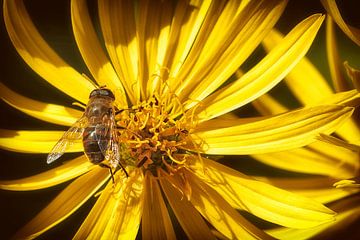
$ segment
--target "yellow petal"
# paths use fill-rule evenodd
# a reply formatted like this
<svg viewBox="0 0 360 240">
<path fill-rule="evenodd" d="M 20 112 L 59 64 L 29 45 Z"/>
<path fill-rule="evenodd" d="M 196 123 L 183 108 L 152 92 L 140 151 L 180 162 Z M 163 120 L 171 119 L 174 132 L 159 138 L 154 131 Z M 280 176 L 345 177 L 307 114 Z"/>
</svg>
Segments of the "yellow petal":
<svg viewBox="0 0 360 240">
<path fill-rule="evenodd" d="M 179 189 L 174 188 L 174 187 L 168 179 L 162 174 L 160 179 L 161 186 L 172 209 L 181 226 L 184 230 L 186 234 L 189 239 L 215 239 L 207 225 L 204 220 L 191 203 L 185 196 L 180 193 Z"/>
<path fill-rule="evenodd" d="M 334 87 L 337 92 L 349 90 L 350 88 L 348 83 L 346 79 L 345 78 L 343 70 L 343 66 L 341 62 L 336 41 L 333 21 L 332 20 L 330 16 L 329 15 L 326 21 L 326 43 L 327 55 L 328 63 L 333 83 L 334 83 Z M 331 1 L 335 3 L 335 0 Z"/>
<path fill-rule="evenodd" d="M 225 236 L 230 239 L 271 239 L 270 237 L 250 223 L 243 217 L 219 194 L 213 189 L 207 185 L 190 172 L 186 172 L 186 178 L 191 185 L 192 193 L 190 201 L 206 220 Z"/>
<path fill-rule="evenodd" d="M 51 202 L 16 234 L 15 239 L 25 239 L 23 238 L 31 239 L 36 237 L 59 223 L 68 217 L 87 201 L 105 182 L 109 178 L 109 174 L 108 170 L 98 167 L 75 180 L 69 185 Z"/>
<path fill-rule="evenodd" d="M 287 35 L 279 45 L 275 48 L 258 64 L 233 83 L 216 92 L 202 101 L 196 109 L 200 121 L 207 120 L 231 111 L 250 102 L 265 93 L 277 84 L 296 64 L 305 54 L 312 42 L 324 18 L 322 15 L 313 15 L 300 23 Z"/>
<path fill-rule="evenodd" d="M 273 115 L 281 113 L 286 112 L 288 109 L 275 99 L 268 94 L 265 94 L 261 96 L 253 101 L 252 100 L 252 104 L 256 109 L 259 112 L 263 115 Z"/>
<path fill-rule="evenodd" d="M 135 13 L 135 3 L 132 1 L 119 1 L 99 0 L 98 3 L 99 17 L 106 48 L 114 68 L 124 87 L 131 103 L 136 104 L 140 99 L 140 93 L 139 66 L 139 47 L 136 30 Z"/>
<path fill-rule="evenodd" d="M 235 15 L 237 9 L 231 6 L 232 3 L 227 4 L 205 42 L 201 53 L 196 63 L 188 74 L 184 82 L 176 92 L 180 99 L 188 98 L 192 100 L 192 105 L 200 101 L 220 87 L 239 67 L 248 57 L 258 45 L 268 32 L 275 24 L 285 8 L 287 1 L 271 0 L 272 1 L 252 1 L 248 3 L 242 11 Z M 229 11 L 232 12 L 229 17 Z"/>
<path fill-rule="evenodd" d="M 276 228 L 265 231 L 278 239 L 286 239 L 291 240 L 295 239 L 299 240 L 304 239 L 313 239 L 315 236 L 315 239 L 333 239 L 334 236 L 343 236 L 335 231 L 343 230 L 348 232 L 347 227 L 359 220 L 360 212 L 359 202 L 359 198 L 354 197 L 340 202 L 340 204 L 347 206 L 340 208 L 335 206 L 334 208 L 338 213 L 336 217 L 336 221 L 329 223 L 324 224 L 313 228 L 303 229 Z M 351 233 L 346 236 L 351 236 Z"/>
<path fill-rule="evenodd" d="M 280 178 L 258 177 L 254 177 L 259 180 L 270 184 L 274 186 L 309 198 L 316 201 L 326 204 L 346 197 L 354 194 L 360 191 L 360 189 L 337 189 L 332 186 L 337 180 L 332 178 L 324 177 L 318 177 L 296 178 L 286 178 L 282 177 Z"/>
<path fill-rule="evenodd" d="M 145 179 L 144 194 L 144 203 L 142 219 L 142 239 L 176 239 L 175 233 L 164 201 L 157 181 L 147 172 Z"/>
<path fill-rule="evenodd" d="M 95 167 L 85 156 L 81 156 L 67 162 L 60 166 L 45 172 L 29 177 L 27 177 L 22 179 L 6 181 L 0 181 L 0 189 L 18 191 L 24 191 L 35 190 L 49 187 L 54 186 L 74 178 L 79 176 L 87 172 Z"/>
<path fill-rule="evenodd" d="M 100 197 L 74 237 L 74 239 L 135 239 L 140 225 L 143 201 L 143 193 L 142 195 L 144 181 L 141 171 L 135 170 L 127 179 L 120 171 L 115 177 L 115 185 L 110 181 L 100 196 Z"/>
<path fill-rule="evenodd" d="M 144 199 L 143 193 L 144 179 L 142 172 L 139 169 L 135 171 L 127 178 L 122 175 L 122 180 L 115 179 L 116 184 L 112 191 L 110 198 L 107 202 L 107 206 L 106 206 L 88 238 L 91 239 L 114 239 L 135 239 L 140 225 Z"/>
<path fill-rule="evenodd" d="M 210 130 L 206 130 L 196 131 L 191 135 L 200 146 L 202 152 L 209 154 L 231 155 L 236 154 L 256 154 L 286 150 L 303 146 L 311 143 L 315 141 L 315 137 L 320 133 L 331 133 L 351 115 L 353 110 L 351 107 L 331 106 L 323 106 L 311 107 L 293 111 L 282 114 L 261 120 L 245 123 L 240 121 L 234 120 L 232 126 L 215 129 L 211 130 L 211 126 L 213 125 L 212 120 L 203 123 L 199 125 L 199 129 L 204 129 L 209 128 Z"/>
<path fill-rule="evenodd" d="M 206 1 L 196 1 L 190 2 L 182 1 L 178 1 L 175 10 L 169 38 L 169 46 L 177 45 L 174 47 L 169 47 L 166 54 L 165 59 L 170 72 L 169 85 L 170 91 L 174 92 L 174 90 L 179 89 L 179 85 L 183 82 L 195 61 L 200 53 L 207 35 L 209 30 L 207 29 L 211 24 L 211 19 L 217 17 L 221 12 L 224 6 L 224 3 L 217 1 L 204 0 Z M 204 27 L 208 31 L 203 31 Z"/>
<path fill-rule="evenodd" d="M 137 28 L 137 36 L 139 44 L 139 77 L 142 82 L 142 96 L 145 100 L 152 96 L 155 91 L 159 89 L 160 84 L 163 83 L 163 74 L 168 75 L 168 70 L 165 62 L 165 56 L 169 46 L 169 36 L 173 19 L 174 5 L 175 5 L 173 1 L 166 1 L 155 0 L 151 1 L 144 1 L 140 2 L 138 10 L 138 16 L 136 28 Z"/>
<path fill-rule="evenodd" d="M 318 141 L 314 143 L 307 146 L 307 147 L 295 149 L 287 151 L 262 154 L 256 154 L 252 155 L 255 159 L 271 166 L 283 169 L 290 171 L 329 176 L 340 179 L 345 178 L 350 178 L 355 176 L 360 166 L 358 153 L 326 143 Z"/>
<path fill-rule="evenodd" d="M 65 133 L 61 131 L 20 131 L 8 130 L 0 129 L 0 148 L 11 151 L 27 153 L 49 153 L 57 142 L 62 136 Z M 82 142 L 75 142 L 66 152 L 82 152 L 83 150 Z"/>
<path fill-rule="evenodd" d="M 126 96 L 123 87 L 110 62 L 101 46 L 91 21 L 86 1 L 73 1 L 71 3 L 71 13 L 72 25 L 75 38 L 76 41 L 81 54 L 90 71 L 100 86 L 106 86 L 113 90 L 118 104 L 123 108 L 127 108 Z"/>
<path fill-rule="evenodd" d="M 7 103 L 13 107 L 29 115 L 39 119 L 53 123 L 67 126 L 71 126 L 75 121 L 81 117 L 82 113 L 77 110 L 58 105 L 46 103 L 38 101 L 25 97 L 14 92 L 1 83 L 0 84 L 0 88 L 1 98 Z"/>
<path fill-rule="evenodd" d="M 208 159 L 203 158 L 203 166 L 199 160 L 195 160 L 194 165 L 190 166 L 197 175 L 204 178 L 206 182 L 222 196 L 233 206 L 237 208 L 243 209 L 263 219 L 281 225 L 296 228 L 305 228 L 318 225 L 333 220 L 334 212 L 317 202 L 272 186 L 268 184 L 252 179 L 232 169 Z"/>
<path fill-rule="evenodd" d="M 310 61 L 305 57 L 301 59 L 285 78 L 286 83 L 292 92 L 300 102 L 304 105 L 309 105 L 317 103 L 327 97 L 331 96 L 333 92 L 329 85 L 322 75 Z M 283 36 L 281 33 L 275 30 L 272 30 L 263 41 L 263 45 L 268 53 L 270 51 L 282 42 Z"/>
<path fill-rule="evenodd" d="M 338 8 L 335 0 L 321 0 L 322 3 L 325 8 L 337 24 L 348 37 L 358 45 L 360 46 L 360 30 L 357 28 L 350 26 L 346 24 L 341 15 Z"/>
<path fill-rule="evenodd" d="M 349 65 L 347 61 L 344 64 L 347 74 L 351 79 L 356 89 L 360 92 L 360 72 L 359 70 L 354 68 Z"/>
<path fill-rule="evenodd" d="M 64 60 L 59 57 L 55 51 L 51 49 L 44 39 L 40 35 L 27 12 L 22 0 L 16 0 L 14 1 L 4 0 L 4 18 L 6 27 L 11 40 L 19 54 L 30 67 L 43 78 L 58 89 L 62 91 L 77 100 L 83 103 L 88 103 L 89 93 L 94 89 L 94 85 L 91 83 L 80 74 L 67 64 Z"/>
</svg>

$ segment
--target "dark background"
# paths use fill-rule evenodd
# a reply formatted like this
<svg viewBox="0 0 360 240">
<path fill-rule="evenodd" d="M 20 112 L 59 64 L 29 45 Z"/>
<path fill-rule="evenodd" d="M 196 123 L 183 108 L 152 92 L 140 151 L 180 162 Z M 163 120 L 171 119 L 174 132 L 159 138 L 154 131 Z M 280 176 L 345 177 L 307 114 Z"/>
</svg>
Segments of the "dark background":
<svg viewBox="0 0 360 240">
<path fill-rule="evenodd" d="M 26 6 L 35 24 L 43 36 L 48 42 L 59 54 L 63 59 L 80 72 L 90 75 L 82 60 L 73 37 L 71 26 L 69 1 L 59 0 L 50 1 L 44 0 L 26 1 Z M 0 76 L 2 82 L 15 91 L 31 98 L 47 102 L 70 106 L 74 100 L 58 91 L 31 70 L 16 52 L 9 39 L 2 17 L 0 23 L 0 47 L 1 51 Z M 22 192 L 16 192 L 0 190 L 0 239 L 7 239 L 34 216 L 68 184 L 64 183 L 55 187 L 36 191 Z M 45 171 L 62 163 L 60 162 L 50 166 L 45 163 L 46 155 L 24 154 L 0 150 L 0 180 L 8 180 L 26 177 Z M 0 128 L 19 130 L 65 130 L 66 128 L 41 121 L 28 116 L 0 101 Z M 319 1 L 299 1 L 291 0 L 277 25 L 285 34 L 299 22 L 313 13 L 326 13 Z M 43 235 L 38 239 L 71 239 L 96 200 L 92 198 L 74 214 L 65 221 Z M 312 47 L 307 55 L 322 72 L 326 78 L 330 79 L 327 65 L 324 38 L 324 24 Z M 360 48 L 354 44 L 338 29 L 337 34 L 339 41 L 342 60 L 348 60 L 351 66 L 360 68 Z M 360 28 L 360 19 L 358 1 L 337 1 L 346 21 Z M 275 170 L 255 162 L 247 157 L 243 157 L 243 161 L 236 161 L 240 164 L 233 166 L 245 173 L 254 173 L 254 168 L 267 174 L 291 174 L 279 170 Z M 247 63 L 249 65 L 256 61 L 263 51 L 257 50 Z M 283 87 L 281 84 L 271 92 L 282 94 Z M 96 14 L 96 3 L 90 0 L 90 6 Z M 244 114 L 249 114 L 251 107 L 244 109 Z M 349 236 L 353 236 L 354 232 L 349 230 Z M 290 104 L 297 106 L 295 102 Z M 224 163 L 228 162 L 225 158 Z"/>
</svg>

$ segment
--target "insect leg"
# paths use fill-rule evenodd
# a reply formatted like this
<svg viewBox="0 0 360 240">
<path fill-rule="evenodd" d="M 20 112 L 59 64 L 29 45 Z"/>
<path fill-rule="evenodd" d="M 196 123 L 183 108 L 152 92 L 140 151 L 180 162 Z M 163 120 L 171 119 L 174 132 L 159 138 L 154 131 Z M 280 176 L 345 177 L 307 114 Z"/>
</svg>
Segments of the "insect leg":
<svg viewBox="0 0 360 240">
<path fill-rule="evenodd" d="M 99 166 L 104 168 L 108 168 L 110 172 L 113 184 L 115 183 L 114 178 L 114 174 L 111 167 L 103 163 L 100 163 Z"/>
</svg>

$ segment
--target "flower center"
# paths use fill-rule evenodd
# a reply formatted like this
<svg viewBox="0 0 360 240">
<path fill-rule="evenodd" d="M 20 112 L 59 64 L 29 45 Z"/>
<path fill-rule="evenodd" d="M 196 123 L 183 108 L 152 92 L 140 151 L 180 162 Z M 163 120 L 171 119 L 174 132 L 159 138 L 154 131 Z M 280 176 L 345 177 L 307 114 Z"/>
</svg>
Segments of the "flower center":
<svg viewBox="0 0 360 240">
<path fill-rule="evenodd" d="M 129 165 L 151 171 L 153 175 L 156 175 L 157 169 L 161 168 L 169 172 L 175 171 L 186 162 L 186 148 L 190 143 L 189 130 L 185 122 L 182 117 L 173 118 L 165 104 L 160 101 L 157 97 L 153 97 L 129 109 L 122 110 L 116 117 L 118 127 L 120 130 L 118 141 L 120 146 L 121 158 L 127 165 Z"/>
</svg>

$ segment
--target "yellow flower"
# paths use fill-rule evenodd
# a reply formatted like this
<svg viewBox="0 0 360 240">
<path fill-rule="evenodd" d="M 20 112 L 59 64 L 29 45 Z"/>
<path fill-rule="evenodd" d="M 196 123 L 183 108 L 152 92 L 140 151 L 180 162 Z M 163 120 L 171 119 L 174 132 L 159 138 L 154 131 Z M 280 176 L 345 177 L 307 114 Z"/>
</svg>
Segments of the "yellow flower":
<svg viewBox="0 0 360 240">
<path fill-rule="evenodd" d="M 359 203 L 360 155 L 360 129 L 358 123 L 358 116 L 354 116 L 348 120 L 335 132 L 337 137 L 320 134 L 318 138 L 320 140 L 305 147 L 283 152 L 253 155 L 255 159 L 272 166 L 293 172 L 315 174 L 300 178 L 257 178 L 274 185 L 322 202 L 338 213 L 336 221 L 312 228 L 307 229 L 279 228 L 268 231 L 272 236 L 282 239 L 306 239 L 313 237 L 324 239 L 333 238 L 335 230 L 342 230 L 359 219 L 360 213 Z M 304 58 L 290 72 L 285 79 L 287 86 L 303 106 L 311 106 L 330 99 L 335 103 L 356 106 L 360 104 L 357 98 L 359 91 L 360 71 L 353 68 L 346 62 L 342 66 L 335 37 L 333 20 L 328 16 L 326 24 L 326 41 L 329 67 L 335 91 L 333 90 L 316 68 L 308 59 Z M 265 115 L 280 113 L 287 110 L 283 105 L 269 95 L 265 95 L 254 101 L 254 106 Z M 270 51 L 278 43 L 283 39 L 282 35 L 276 31 L 272 31 L 263 41 L 265 48 Z M 350 86 L 343 71 L 344 65 L 349 77 L 354 84 L 354 88 Z"/>
<path fill-rule="evenodd" d="M 132 239 L 136 237 L 141 222 L 143 238 L 162 239 L 174 239 L 175 234 L 168 211 L 169 206 L 189 239 L 208 239 L 218 237 L 249 239 L 264 239 L 271 238 L 243 217 L 235 208 L 247 211 L 265 220 L 287 227 L 304 228 L 315 226 L 332 220 L 334 213 L 323 205 L 256 180 L 212 160 L 211 156 L 257 154 L 297 148 L 313 142 L 320 133 L 330 134 L 351 115 L 353 108 L 333 104 L 338 102 L 328 101 L 329 105 L 313 106 L 269 117 L 233 119 L 227 114 L 257 98 L 271 89 L 298 63 L 310 46 L 324 18 L 318 14 L 311 16 L 300 23 L 265 57 L 248 72 L 231 82 L 227 81 L 260 43 L 276 22 L 286 5 L 286 1 L 274 0 L 244 2 L 234 1 L 195 1 L 191 2 L 149 1 L 98 1 L 98 10 L 105 52 L 93 26 L 85 0 L 73 0 L 71 4 L 71 18 L 74 35 L 82 56 L 98 87 L 105 85 L 114 92 L 116 99 L 115 105 L 121 111 L 116 116 L 119 134 L 117 140 L 121 148 L 122 163 L 126 168 L 129 178 L 120 170 L 115 173 L 113 184 L 108 170 L 91 164 L 84 155 L 46 172 L 23 179 L 0 182 L 0 189 L 23 191 L 46 188 L 74 179 L 56 198 L 16 234 L 20 238 L 34 238 L 64 220 L 95 194 L 100 196 L 76 234 L 75 239 L 121 238 Z M 43 39 L 30 19 L 22 0 L 4 0 L 4 17 L 7 30 L 18 53 L 33 70 L 56 88 L 83 104 L 87 104 L 89 93 L 95 88 L 93 82 L 69 66 Z M 51 123 L 70 126 L 83 114 L 80 110 L 37 101 L 20 95 L 0 84 L 2 99 L 22 112 Z M 58 131 L 24 131 L 0 130 L 0 147 L 7 150 L 28 153 L 49 153 L 64 132 Z M 74 144 L 68 151 L 83 152 L 82 144 Z"/>
</svg>

